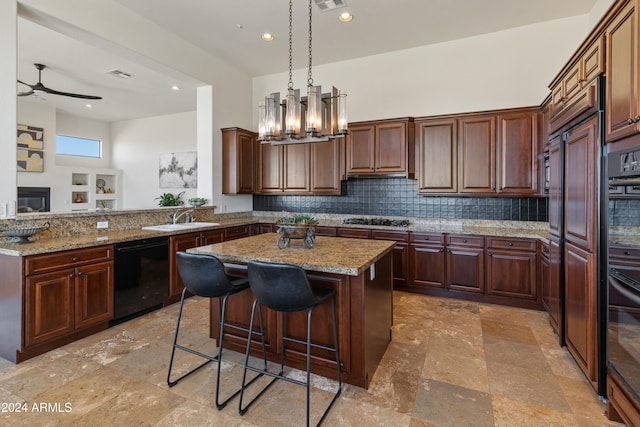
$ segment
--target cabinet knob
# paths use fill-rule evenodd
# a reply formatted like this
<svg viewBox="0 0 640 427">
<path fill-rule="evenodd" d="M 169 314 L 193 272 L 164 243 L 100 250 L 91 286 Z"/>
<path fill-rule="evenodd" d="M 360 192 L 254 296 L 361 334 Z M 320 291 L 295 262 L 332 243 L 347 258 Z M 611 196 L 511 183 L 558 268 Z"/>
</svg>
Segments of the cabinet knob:
<svg viewBox="0 0 640 427">
<path fill-rule="evenodd" d="M 488 253 L 488 256 L 491 257 L 492 255 L 492 253 Z"/>
<path fill-rule="evenodd" d="M 70 275 L 69 273 L 69 277 L 72 278 L 75 276 L 72 272 Z"/>
<path fill-rule="evenodd" d="M 629 118 L 627 121 L 628 124 L 630 125 L 635 123 L 635 120 L 633 118 Z"/>
<path fill-rule="evenodd" d="M 514 243 L 510 242 L 509 241 L 508 246 L 513 246 L 513 244 Z"/>
<path fill-rule="evenodd" d="M 78 257 L 72 257 L 72 261 L 73 261 L 75 262 L 80 260 L 80 258 Z"/>
<path fill-rule="evenodd" d="M 425 237 L 425 240 L 429 240 L 429 237 Z"/>
<path fill-rule="evenodd" d="M 84 274 L 82 272 L 78 272 L 77 275 L 77 276 L 81 276 Z"/>
<path fill-rule="evenodd" d="M 636 116 L 634 119 L 634 123 L 636 123 L 640 122 L 640 116 Z"/>
<path fill-rule="evenodd" d="M 631 255 L 632 254 L 628 251 L 624 251 L 626 252 L 623 254 L 627 255 Z"/>
<path fill-rule="evenodd" d="M 463 243 L 467 243 L 467 239 L 465 239 L 464 238 Z"/>
</svg>

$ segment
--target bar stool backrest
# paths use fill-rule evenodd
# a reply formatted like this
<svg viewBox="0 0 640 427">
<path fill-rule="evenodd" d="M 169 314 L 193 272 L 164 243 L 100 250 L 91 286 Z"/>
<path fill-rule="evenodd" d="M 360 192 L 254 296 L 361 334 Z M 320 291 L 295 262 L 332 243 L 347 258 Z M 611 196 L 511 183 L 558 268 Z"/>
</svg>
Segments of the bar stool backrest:
<svg viewBox="0 0 640 427">
<path fill-rule="evenodd" d="M 249 261 L 248 266 L 248 275 L 250 287 L 257 300 L 263 305 L 274 311 L 289 312 L 306 310 L 317 304 L 319 299 L 311 287 L 305 271 L 300 267 L 296 265 L 268 263 L 257 261 Z"/>
<path fill-rule="evenodd" d="M 183 252 L 177 252 L 176 255 L 179 275 L 188 291 L 195 295 L 203 297 L 212 298 L 223 296 L 232 289 L 232 285 L 229 280 L 225 272 L 224 267 L 218 258 L 210 255 L 194 254 Z"/>
</svg>

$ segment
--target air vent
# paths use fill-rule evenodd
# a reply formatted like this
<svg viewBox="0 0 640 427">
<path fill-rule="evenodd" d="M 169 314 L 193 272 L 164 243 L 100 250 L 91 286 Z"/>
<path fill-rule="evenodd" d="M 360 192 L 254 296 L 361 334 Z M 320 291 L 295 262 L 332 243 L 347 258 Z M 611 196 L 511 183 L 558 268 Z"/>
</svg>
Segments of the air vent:
<svg viewBox="0 0 640 427">
<path fill-rule="evenodd" d="M 119 70 L 111 70 L 106 73 L 119 78 L 126 79 L 134 76 L 132 76 L 132 75 L 123 71 Z"/>
<path fill-rule="evenodd" d="M 347 6 L 346 2 L 343 0 L 314 0 L 319 9 L 324 12 L 327 11 L 333 10 Z"/>
</svg>

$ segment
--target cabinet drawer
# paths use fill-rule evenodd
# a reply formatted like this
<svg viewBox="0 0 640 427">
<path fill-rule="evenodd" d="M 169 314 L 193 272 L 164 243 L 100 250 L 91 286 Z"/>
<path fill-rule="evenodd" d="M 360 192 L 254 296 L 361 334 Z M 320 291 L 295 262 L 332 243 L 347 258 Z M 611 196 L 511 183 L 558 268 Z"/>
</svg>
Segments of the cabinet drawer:
<svg viewBox="0 0 640 427">
<path fill-rule="evenodd" d="M 248 237 L 251 235 L 251 228 L 250 224 L 245 226 L 238 226 L 224 229 L 224 236 L 225 240 L 231 240 L 239 238 Z"/>
<path fill-rule="evenodd" d="M 371 230 L 371 237 L 374 239 L 386 240 L 390 240 L 400 242 L 409 242 L 409 233 L 405 231 L 398 231 L 376 230 Z"/>
<path fill-rule="evenodd" d="M 513 238 L 494 238 L 490 237 L 492 238 L 487 238 L 487 247 L 490 249 L 506 249 L 524 251 L 531 251 L 535 252 L 536 248 L 536 241 L 527 239 Z"/>
<path fill-rule="evenodd" d="M 361 238 L 366 239 L 370 238 L 370 229 L 354 228 L 337 228 L 337 236 L 342 237 L 357 238 Z"/>
<path fill-rule="evenodd" d="M 609 258 L 619 260 L 625 261 L 623 260 L 631 261 L 640 262 L 640 249 L 621 246 L 610 246 L 609 251 Z"/>
<path fill-rule="evenodd" d="M 315 234 L 318 236 L 328 236 L 335 237 L 337 234 L 337 229 L 334 227 L 322 226 L 318 226 L 317 225 Z"/>
<path fill-rule="evenodd" d="M 30 256 L 25 258 L 25 275 L 29 275 L 72 267 L 85 264 L 105 261 L 109 261 L 113 259 L 113 245 L 109 245 L 79 250 L 74 250 L 42 255 L 38 255 Z"/>
<path fill-rule="evenodd" d="M 410 237 L 410 241 L 414 243 L 438 244 L 444 244 L 445 240 L 444 234 L 426 233 L 419 233 L 413 232 Z"/>
<path fill-rule="evenodd" d="M 457 246 L 482 247 L 484 246 L 484 237 L 480 236 L 453 235 L 449 235 L 447 238 L 447 244 L 451 246 Z"/>
</svg>

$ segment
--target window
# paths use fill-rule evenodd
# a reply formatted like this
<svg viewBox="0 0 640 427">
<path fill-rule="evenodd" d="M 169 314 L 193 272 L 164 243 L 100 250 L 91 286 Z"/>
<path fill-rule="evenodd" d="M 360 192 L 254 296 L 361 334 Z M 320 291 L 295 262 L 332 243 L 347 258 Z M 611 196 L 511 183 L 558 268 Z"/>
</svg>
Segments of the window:
<svg viewBox="0 0 640 427">
<path fill-rule="evenodd" d="M 89 139 L 69 136 L 61 135 L 56 135 L 56 154 L 77 156 L 97 158 L 101 158 L 101 141 L 99 140 Z"/>
</svg>

